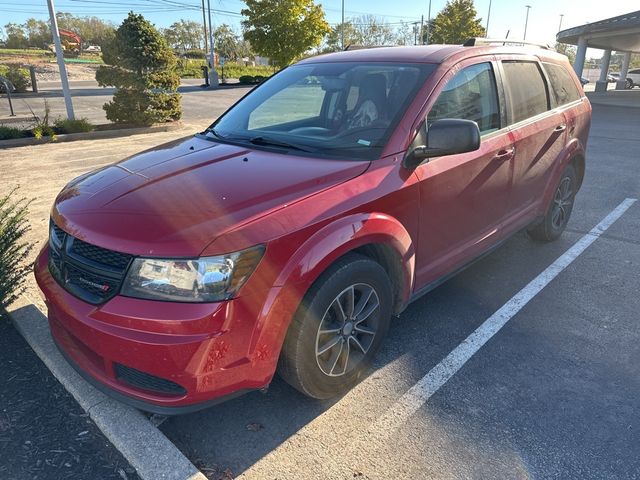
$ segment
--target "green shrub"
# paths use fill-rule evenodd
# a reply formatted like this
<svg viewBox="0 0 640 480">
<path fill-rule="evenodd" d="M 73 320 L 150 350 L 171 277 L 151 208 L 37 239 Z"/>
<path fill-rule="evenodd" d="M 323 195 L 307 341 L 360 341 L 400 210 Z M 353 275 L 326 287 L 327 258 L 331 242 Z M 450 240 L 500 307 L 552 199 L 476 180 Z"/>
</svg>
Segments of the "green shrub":
<svg viewBox="0 0 640 480">
<path fill-rule="evenodd" d="M 30 77 L 30 73 L 28 69 L 16 64 L 5 64 L 0 66 L 0 76 L 6 77 L 14 86 L 17 92 L 25 92 L 31 84 Z M 0 88 L 5 89 L 2 85 Z"/>
<path fill-rule="evenodd" d="M 255 83 L 255 77 L 254 77 L 250 75 L 243 75 L 239 77 L 239 82 L 242 84 L 251 84 Z"/>
<path fill-rule="evenodd" d="M 0 125 L 0 140 L 6 140 L 11 139 L 22 138 L 26 135 L 23 130 L 13 127 L 9 127 Z"/>
<path fill-rule="evenodd" d="M 166 41 L 153 25 L 142 16 L 131 12 L 117 30 L 114 40 L 102 46 L 102 56 L 106 65 L 98 68 L 96 78 L 100 86 L 115 86 L 117 90 L 111 102 L 106 103 L 103 107 L 109 120 L 118 123 L 145 125 L 172 120 L 178 120 L 181 116 L 180 96 L 177 92 L 180 80 L 179 76 L 175 73 L 176 58 Z"/>
<path fill-rule="evenodd" d="M 0 316 L 6 313 L 8 307 L 25 290 L 24 283 L 25 279 L 31 270 L 31 265 L 25 261 L 33 246 L 24 239 L 29 227 L 27 219 L 29 202 L 23 198 L 12 200 L 17 190 L 14 189 L 0 199 Z"/>
<path fill-rule="evenodd" d="M 55 130 L 60 134 L 67 134 L 84 132 L 88 132 L 92 131 L 95 127 L 85 118 L 72 120 L 68 119 L 57 119 L 54 124 Z"/>
</svg>

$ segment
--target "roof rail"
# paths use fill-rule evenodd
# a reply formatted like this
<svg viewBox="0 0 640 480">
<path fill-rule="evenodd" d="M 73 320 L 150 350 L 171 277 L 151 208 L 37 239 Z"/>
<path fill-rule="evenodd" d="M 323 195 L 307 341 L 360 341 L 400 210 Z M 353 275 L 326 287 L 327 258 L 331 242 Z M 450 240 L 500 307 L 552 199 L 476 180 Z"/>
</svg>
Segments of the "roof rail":
<svg viewBox="0 0 640 480">
<path fill-rule="evenodd" d="M 498 39 L 478 37 L 470 38 L 462 44 L 466 47 L 471 46 L 484 45 L 500 43 L 503 45 L 520 45 L 522 46 L 526 45 L 535 46 L 545 49 L 550 50 L 553 48 L 548 44 L 543 44 L 532 42 L 525 41 L 521 40 L 506 39 Z"/>
</svg>

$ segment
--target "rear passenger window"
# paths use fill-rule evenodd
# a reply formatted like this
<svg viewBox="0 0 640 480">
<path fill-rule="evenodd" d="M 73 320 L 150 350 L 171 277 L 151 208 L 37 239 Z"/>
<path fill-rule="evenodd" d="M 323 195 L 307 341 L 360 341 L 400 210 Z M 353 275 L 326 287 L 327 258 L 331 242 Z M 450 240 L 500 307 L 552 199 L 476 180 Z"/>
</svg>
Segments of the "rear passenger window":
<svg viewBox="0 0 640 480">
<path fill-rule="evenodd" d="M 427 117 L 427 126 L 437 120 L 448 118 L 473 120 L 478 124 L 481 134 L 487 133 L 500 128 L 500 120 L 497 91 L 492 66 L 488 63 L 483 63 L 464 68 L 451 79 L 440 94 Z"/>
<path fill-rule="evenodd" d="M 548 110 L 548 101 L 545 83 L 540 70 L 536 62 L 509 61 L 502 61 L 505 76 L 507 105 L 511 113 L 511 122 L 516 123 L 544 112 Z"/>
<path fill-rule="evenodd" d="M 545 63 L 543 65 L 547 73 L 551 86 L 551 88 L 557 107 L 577 100 L 582 96 L 568 71 L 560 65 Z"/>
</svg>

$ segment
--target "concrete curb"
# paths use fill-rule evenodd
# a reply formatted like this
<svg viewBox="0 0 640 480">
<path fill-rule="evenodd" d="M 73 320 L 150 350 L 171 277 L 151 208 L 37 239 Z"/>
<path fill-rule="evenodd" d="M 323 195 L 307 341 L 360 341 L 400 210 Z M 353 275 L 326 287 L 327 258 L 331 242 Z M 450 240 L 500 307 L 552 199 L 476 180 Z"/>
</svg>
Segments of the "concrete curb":
<svg viewBox="0 0 640 480">
<path fill-rule="evenodd" d="M 73 396 L 107 438 L 123 455 L 143 480 L 207 480 L 203 474 L 139 411 L 108 397 L 91 386 L 70 366 L 57 349 L 50 334 L 46 317 L 33 305 L 22 299 L 8 312 L 16 328 L 53 374 Z"/>
<path fill-rule="evenodd" d="M 108 139 L 143 134 L 165 132 L 179 129 L 184 127 L 184 124 L 180 122 L 172 122 L 174 123 L 163 124 L 146 127 L 129 128 L 108 130 L 69 134 L 61 134 L 56 136 L 56 140 L 52 141 L 51 137 L 45 137 L 38 139 L 33 137 L 4 140 L 0 141 L 0 149 L 36 145 L 40 145 L 81 140 Z"/>
</svg>

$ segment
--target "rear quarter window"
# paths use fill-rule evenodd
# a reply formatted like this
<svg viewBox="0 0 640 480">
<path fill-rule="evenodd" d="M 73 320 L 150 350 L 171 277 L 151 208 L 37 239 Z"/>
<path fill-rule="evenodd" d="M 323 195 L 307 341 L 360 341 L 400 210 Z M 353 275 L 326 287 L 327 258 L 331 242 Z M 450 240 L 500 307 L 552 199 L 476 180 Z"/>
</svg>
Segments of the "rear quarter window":
<svg viewBox="0 0 640 480">
<path fill-rule="evenodd" d="M 544 63 L 543 65 L 550 81 L 552 94 L 555 100 L 556 105 L 560 106 L 577 100 L 581 98 L 581 95 L 570 73 L 563 66 L 549 63 Z"/>
<path fill-rule="evenodd" d="M 548 110 L 549 105 L 547 95 L 546 85 L 537 62 L 527 61 L 502 61 L 503 68 L 506 86 L 505 93 L 507 101 L 507 106 L 511 113 L 511 123 L 516 123 L 544 112 Z"/>
</svg>

